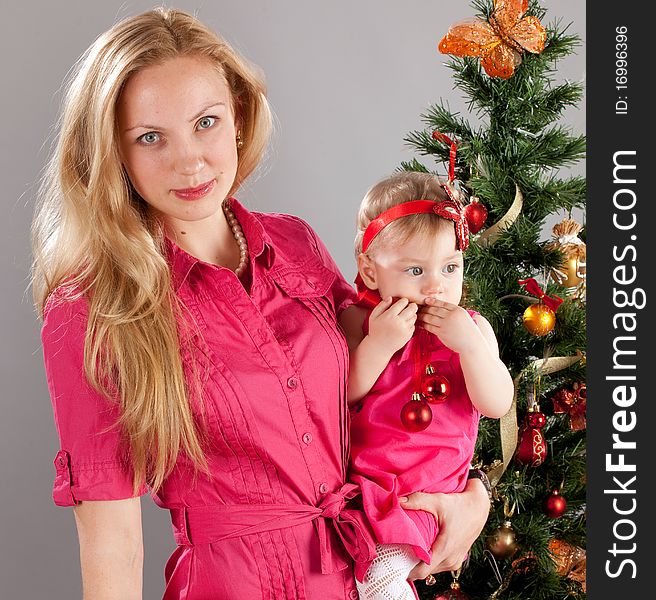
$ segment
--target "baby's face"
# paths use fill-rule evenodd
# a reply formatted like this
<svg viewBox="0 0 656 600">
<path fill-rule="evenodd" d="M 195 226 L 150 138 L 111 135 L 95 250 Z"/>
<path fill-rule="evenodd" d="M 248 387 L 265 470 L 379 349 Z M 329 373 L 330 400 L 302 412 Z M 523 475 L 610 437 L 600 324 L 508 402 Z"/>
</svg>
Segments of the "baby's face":
<svg viewBox="0 0 656 600">
<path fill-rule="evenodd" d="M 424 304 L 427 297 L 431 297 L 458 305 L 461 298 L 463 281 L 463 256 L 461 251 L 456 249 L 456 241 L 454 227 L 441 229 L 438 235 L 426 236 L 414 236 L 403 245 L 383 245 L 372 253 L 372 273 L 375 284 L 382 298 L 390 296 L 394 298 L 404 297 L 415 303 Z"/>
</svg>

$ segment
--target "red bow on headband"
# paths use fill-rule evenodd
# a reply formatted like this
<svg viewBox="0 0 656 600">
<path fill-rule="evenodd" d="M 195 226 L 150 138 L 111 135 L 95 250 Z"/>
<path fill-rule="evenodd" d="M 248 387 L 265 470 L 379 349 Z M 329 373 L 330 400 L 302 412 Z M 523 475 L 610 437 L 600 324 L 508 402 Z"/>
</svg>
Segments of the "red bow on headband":
<svg viewBox="0 0 656 600">
<path fill-rule="evenodd" d="M 391 207 L 370 222 L 364 233 L 362 243 L 362 253 L 366 252 L 373 239 L 389 224 L 402 217 L 417 214 L 435 214 L 454 222 L 458 248 L 464 252 L 467 248 L 469 243 L 467 222 L 458 203 L 452 200 L 445 200 L 438 202 L 431 200 L 414 200 Z"/>
<path fill-rule="evenodd" d="M 555 295 L 551 296 L 546 295 L 544 291 L 539 286 L 537 282 L 534 278 L 530 278 L 523 280 L 518 280 L 518 284 L 526 286 L 526 290 L 532 295 L 538 298 L 546 305 L 555 312 L 563 302 L 563 299 Z"/>
</svg>

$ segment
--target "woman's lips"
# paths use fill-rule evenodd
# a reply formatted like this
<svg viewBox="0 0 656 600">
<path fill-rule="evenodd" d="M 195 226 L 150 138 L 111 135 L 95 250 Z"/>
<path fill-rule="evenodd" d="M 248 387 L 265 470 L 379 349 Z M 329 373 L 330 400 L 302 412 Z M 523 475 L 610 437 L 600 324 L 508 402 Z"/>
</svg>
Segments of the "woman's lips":
<svg viewBox="0 0 656 600">
<path fill-rule="evenodd" d="M 180 189 L 173 189 L 172 192 L 179 198 L 185 200 L 196 200 L 205 196 L 211 192 L 215 184 L 216 180 L 212 180 L 194 188 Z"/>
</svg>

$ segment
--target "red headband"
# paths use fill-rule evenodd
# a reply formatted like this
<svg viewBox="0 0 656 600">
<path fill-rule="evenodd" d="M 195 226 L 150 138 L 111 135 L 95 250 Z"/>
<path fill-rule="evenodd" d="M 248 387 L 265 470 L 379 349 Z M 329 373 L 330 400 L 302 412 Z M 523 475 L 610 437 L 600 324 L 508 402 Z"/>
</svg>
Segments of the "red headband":
<svg viewBox="0 0 656 600">
<path fill-rule="evenodd" d="M 366 252 L 372 240 L 390 223 L 402 217 L 417 214 L 436 214 L 454 222 L 457 248 L 464 252 L 467 248 L 469 243 L 469 233 L 468 226 L 460 205 L 452 199 L 438 202 L 430 200 L 414 200 L 397 205 L 385 211 L 370 222 L 364 233 L 362 244 L 362 253 Z M 450 196 L 450 191 L 445 187 Z"/>
<path fill-rule="evenodd" d="M 443 142 L 449 145 L 449 165 L 448 182 L 442 185 L 450 200 L 436 202 L 428 200 L 414 200 L 397 205 L 385 211 L 375 219 L 370 222 L 364 233 L 362 244 L 362 252 L 364 253 L 373 239 L 388 225 L 395 220 L 404 216 L 416 214 L 429 214 L 433 213 L 454 222 L 456 235 L 457 248 L 464 252 L 469 244 L 469 228 L 460 202 L 452 186 L 455 176 L 456 143 L 444 134 L 435 130 L 432 135 L 435 140 Z"/>
</svg>

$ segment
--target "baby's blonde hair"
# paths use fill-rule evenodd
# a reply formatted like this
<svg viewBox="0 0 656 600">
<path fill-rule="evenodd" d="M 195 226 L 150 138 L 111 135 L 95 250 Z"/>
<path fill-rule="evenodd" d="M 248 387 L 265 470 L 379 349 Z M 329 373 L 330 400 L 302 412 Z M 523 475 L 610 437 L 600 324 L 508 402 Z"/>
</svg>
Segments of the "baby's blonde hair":
<svg viewBox="0 0 656 600">
<path fill-rule="evenodd" d="M 362 244 L 364 233 L 371 221 L 387 210 L 397 205 L 414 200 L 431 200 L 438 202 L 449 199 L 439 179 L 432 174 L 419 172 L 400 172 L 386 178 L 373 185 L 363 197 L 357 217 L 357 230 L 354 246 L 356 258 L 362 251 Z M 372 241 L 366 252 L 374 251 L 383 246 L 404 244 L 413 236 L 435 235 L 447 226 L 453 227 L 453 222 L 436 214 L 416 214 L 397 219 L 384 228 Z"/>
</svg>

